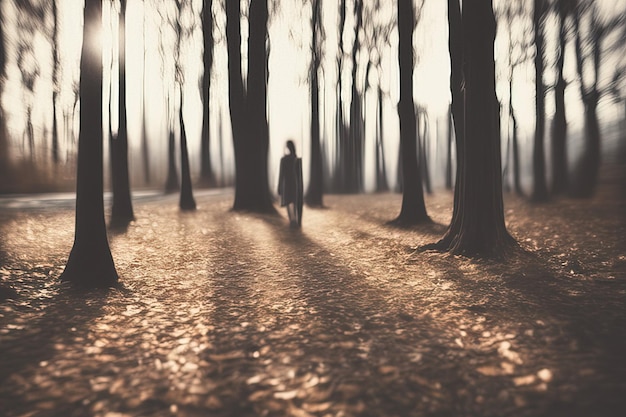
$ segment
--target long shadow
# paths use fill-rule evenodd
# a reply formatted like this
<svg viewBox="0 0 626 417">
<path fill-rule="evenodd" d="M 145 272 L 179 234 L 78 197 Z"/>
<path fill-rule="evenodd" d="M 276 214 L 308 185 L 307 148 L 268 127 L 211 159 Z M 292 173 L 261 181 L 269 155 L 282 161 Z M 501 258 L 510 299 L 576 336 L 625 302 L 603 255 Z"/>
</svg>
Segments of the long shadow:
<svg viewBox="0 0 626 417">
<path fill-rule="evenodd" d="M 7 325 L 11 325 L 11 330 L 2 336 L 0 347 L 0 403 L 7 416 L 18 415 L 32 411 L 37 408 L 37 401 L 48 402 L 54 397 L 55 403 L 55 411 L 62 415 L 68 415 L 78 404 L 63 403 L 64 398 L 58 387 L 42 388 L 47 391 L 40 396 L 32 391 L 41 389 L 35 378 L 33 368 L 47 366 L 56 368 L 50 373 L 61 379 L 67 378 L 77 371 L 68 368 L 68 363 L 57 363 L 53 358 L 60 350 L 80 348 L 84 344 L 91 329 L 92 322 L 103 314 L 103 309 L 111 290 L 79 290 L 65 283 L 56 282 L 51 286 L 45 286 L 43 281 L 34 283 L 35 290 L 46 297 L 40 300 L 31 299 L 27 301 L 22 295 L 15 304 L 11 314 L 6 314 L 3 319 Z M 41 317 L 31 321 L 29 317 L 33 309 L 43 308 L 42 304 L 47 304 Z M 35 301 L 41 305 L 32 305 Z"/>
<path fill-rule="evenodd" d="M 519 346 L 528 350 L 536 360 L 528 364 L 537 366 L 540 359 L 557 369 L 554 381 L 567 394 L 554 396 L 548 401 L 538 393 L 532 394 L 536 400 L 546 402 L 545 407 L 538 415 L 563 416 L 619 416 L 626 405 L 623 395 L 626 390 L 626 358 L 626 313 L 623 308 L 625 289 L 624 283 L 611 283 L 577 282 L 549 268 L 549 262 L 536 253 L 518 250 L 508 259 L 507 264 L 485 261 L 469 261 L 479 268 L 484 268 L 486 276 L 499 277 L 495 279 L 465 279 L 460 270 L 453 277 L 457 291 L 469 294 L 465 309 L 485 315 L 494 324 L 505 322 L 520 324 L 520 332 L 515 339 Z M 459 260 L 443 254 L 439 261 L 451 265 Z M 530 336 L 521 332 L 523 323 L 535 331 Z M 538 370 L 529 367 L 526 371 L 532 373 Z M 474 299 L 471 294 L 480 294 Z M 474 302 L 478 298 L 483 301 Z"/>
<path fill-rule="evenodd" d="M 488 415 L 497 415 L 515 412 L 515 405 L 506 412 L 497 396 L 499 384 L 511 384 L 512 376 L 497 378 L 478 375 L 472 362 L 484 360 L 485 352 L 475 351 L 467 355 L 425 355 L 421 364 L 413 365 L 407 344 L 430 346 L 434 351 L 450 349 L 445 343 L 445 328 L 426 316 L 414 317 L 388 308 L 385 291 L 367 284 L 363 277 L 353 275 L 343 262 L 309 239 L 304 231 L 286 229 L 280 220 L 264 218 L 272 227 L 275 239 L 293 267 L 301 273 L 299 283 L 315 313 L 313 319 L 321 323 L 322 331 L 329 339 L 305 347 L 308 356 L 322 358 L 338 371 L 333 379 L 358 384 L 376 401 L 367 402 L 367 409 L 399 414 L 419 409 L 420 405 L 410 393 L 424 390 L 424 386 L 412 384 L 405 371 L 414 372 L 442 382 L 444 401 L 437 410 L 444 412 L 478 412 Z M 624 407 L 626 364 L 626 314 L 623 309 L 623 284 L 587 284 L 592 285 L 620 285 L 610 305 L 599 305 L 593 300 L 594 294 L 607 294 L 602 287 L 581 295 L 569 295 L 566 290 L 572 284 L 546 267 L 546 261 L 531 253 L 521 251 L 507 264 L 471 261 L 473 265 L 484 269 L 487 276 L 496 278 L 485 280 L 464 278 L 458 259 L 444 255 L 438 258 L 447 274 L 446 278 L 454 281 L 458 294 L 468 294 L 456 307 L 465 310 L 465 315 L 486 317 L 489 322 L 507 328 L 525 322 L 532 324 L 542 323 L 533 338 L 519 333 L 516 339 L 528 351 L 532 360 L 516 372 L 538 372 L 531 365 L 538 366 L 544 359 L 558 371 L 552 387 L 560 392 L 544 394 L 521 389 L 529 402 L 524 409 L 534 415 L 613 416 Z M 472 404 L 467 398 L 483 393 L 486 388 L 493 397 L 492 402 L 484 401 L 483 406 Z M 593 376 L 578 377 L 576 365 L 597 367 Z M 395 366 L 402 370 L 389 380 L 380 371 Z M 368 355 L 364 356 L 357 346 L 368 346 Z M 577 378 L 588 379 L 581 385 L 576 387 Z M 573 385 L 580 391 L 566 395 Z M 468 366 L 474 373 L 467 382 Z M 584 363 L 577 363 L 575 358 L 582 358 Z"/>
<path fill-rule="evenodd" d="M 312 369 L 329 379 L 324 389 L 329 390 L 327 400 L 347 405 L 349 411 L 362 415 L 404 415 L 433 409 L 445 416 L 459 407 L 454 400 L 463 384 L 459 364 L 451 363 L 448 354 L 455 349 L 453 345 L 446 345 L 445 339 L 451 342 L 455 339 L 426 314 L 417 317 L 406 310 L 390 307 L 393 295 L 368 283 L 364 276 L 354 274 L 346 265 L 347 260 L 335 258 L 329 251 L 308 238 L 305 231 L 287 229 L 280 219 L 262 218 L 269 224 L 274 235 L 274 243 L 278 245 L 294 271 L 298 272 L 298 284 L 310 310 L 309 324 L 305 330 L 308 341 L 302 348 Z M 312 393 L 311 398 L 316 399 L 319 393 Z"/>
</svg>

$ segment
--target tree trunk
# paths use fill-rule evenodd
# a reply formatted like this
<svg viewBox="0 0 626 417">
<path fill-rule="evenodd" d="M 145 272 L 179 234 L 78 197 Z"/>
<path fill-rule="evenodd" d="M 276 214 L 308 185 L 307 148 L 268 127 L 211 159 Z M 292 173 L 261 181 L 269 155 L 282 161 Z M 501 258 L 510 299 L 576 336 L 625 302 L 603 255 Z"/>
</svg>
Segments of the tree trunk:
<svg viewBox="0 0 626 417">
<path fill-rule="evenodd" d="M 182 87 L 181 85 L 180 96 L 179 118 L 180 132 L 181 167 L 181 190 L 179 202 L 179 206 L 181 210 L 186 210 L 188 211 L 196 209 L 196 204 L 193 196 L 188 152 L 186 132 L 183 114 L 183 100 Z"/>
<path fill-rule="evenodd" d="M 597 112 L 598 98 L 596 98 L 600 95 L 592 93 L 585 98 L 584 107 L 584 115 L 585 119 L 584 130 L 585 137 L 584 150 L 576 168 L 574 180 L 571 189 L 571 196 L 577 198 L 589 198 L 593 196 L 595 191 L 600 165 L 600 132 Z"/>
<path fill-rule="evenodd" d="M 125 46 L 125 24 L 126 0 L 122 0 L 121 4 L 119 28 L 119 104 L 118 108 L 119 114 L 119 124 L 117 136 L 112 139 L 112 172 L 113 200 L 111 216 L 111 224 L 114 226 L 124 226 L 134 219 L 134 215 L 130 190 L 129 177 L 128 154 L 127 123 L 126 98 Z"/>
<path fill-rule="evenodd" d="M 500 144 L 497 119 L 498 115 L 495 87 L 495 67 L 494 58 L 495 20 L 490 0 L 464 0 L 462 19 L 464 40 L 463 45 L 465 92 L 465 130 L 464 141 L 467 146 L 463 146 L 457 156 L 460 174 L 457 178 L 453 219 L 446 235 L 433 247 L 451 253 L 485 257 L 500 257 L 515 242 L 506 230 L 503 211 Z M 458 29 L 450 26 L 451 32 Z"/>
<path fill-rule="evenodd" d="M 232 1 L 227 2 L 227 31 L 230 109 L 236 164 L 236 186 L 233 210 L 246 210 L 267 213 L 274 213 L 275 209 L 272 202 L 267 176 L 269 141 L 267 121 L 267 77 L 266 73 L 267 57 L 266 43 L 267 35 L 267 0 L 251 0 L 249 12 L 248 69 L 248 83 L 247 96 L 244 92 L 241 74 L 241 61 L 240 6 Z"/>
<path fill-rule="evenodd" d="M 146 104 L 146 47 L 145 28 L 146 24 L 145 15 L 145 9 L 144 7 L 143 20 L 143 56 L 142 79 L 142 122 L 141 145 L 141 151 L 143 167 L 144 179 L 146 185 L 150 185 L 151 183 L 150 157 L 149 148 L 149 143 L 147 129 Z"/>
<path fill-rule="evenodd" d="M 165 192 L 167 194 L 173 193 L 179 190 L 180 188 L 175 158 L 175 149 L 176 147 L 174 131 L 170 128 L 169 132 L 168 143 L 168 171 L 166 183 Z"/>
<path fill-rule="evenodd" d="M 458 222 L 457 216 L 460 212 L 459 204 L 460 200 L 459 189 L 459 185 L 461 181 L 461 176 L 464 170 L 463 166 L 465 149 L 465 108 L 464 103 L 465 99 L 463 65 L 464 43 L 464 29 L 459 0 L 448 0 L 448 14 L 449 40 L 448 44 L 451 64 L 450 84 L 452 101 L 451 102 L 451 110 L 454 127 L 456 150 L 456 158 L 457 162 L 455 180 L 453 216 L 451 220 L 451 225 Z"/>
<path fill-rule="evenodd" d="M 210 187 L 216 187 L 216 181 L 211 162 L 210 151 L 210 142 L 211 138 L 210 129 L 210 98 L 211 76 L 213 61 L 213 23 L 212 6 L 213 0 L 203 0 L 202 17 L 203 39 L 204 44 L 203 55 L 204 71 L 202 77 L 202 90 L 203 118 L 201 138 L 201 167 L 200 178 L 203 185 Z"/>
<path fill-rule="evenodd" d="M 419 166 L 425 190 L 427 194 L 432 194 L 432 189 L 428 166 L 428 136 L 429 132 L 427 115 L 424 113 L 420 114 L 418 111 L 417 124 L 416 128 L 417 130 L 417 137 L 419 148 L 418 147 Z"/>
<path fill-rule="evenodd" d="M 58 74 L 59 67 L 58 44 L 59 43 L 58 36 L 58 21 L 57 4 L 53 0 L 52 5 L 53 25 L 52 42 L 53 48 L 52 52 L 53 58 L 53 72 L 52 76 L 53 80 L 52 108 L 53 112 L 52 139 L 51 147 L 53 165 L 57 165 L 59 162 L 59 147 L 58 132 L 57 109 L 57 101 L 59 85 Z M 1 37 L 0 42 L 2 42 Z"/>
<path fill-rule="evenodd" d="M 518 125 L 513 106 L 513 84 L 512 73 L 511 71 L 509 82 L 509 88 L 510 92 L 509 99 L 509 115 L 512 123 L 511 134 L 511 143 L 512 153 L 513 171 L 514 191 L 519 197 L 524 195 L 521 185 L 519 153 L 518 136 Z"/>
<path fill-rule="evenodd" d="M 453 172 L 452 163 L 452 146 L 453 130 L 452 111 L 450 106 L 447 119 L 447 137 L 446 160 L 445 183 L 446 189 L 451 190 L 453 186 L 452 179 L 452 170 Z"/>
<path fill-rule="evenodd" d="M 557 63 L 557 80 L 555 88 L 555 113 L 553 122 L 552 137 L 552 194 L 556 195 L 561 194 L 566 191 L 568 186 L 567 155 L 566 139 L 567 135 L 567 125 L 564 94 L 566 87 L 563 70 L 564 70 L 564 59 L 566 48 L 566 31 L 565 22 L 567 15 L 563 5 L 564 1 L 560 0 L 558 3 L 559 7 L 559 49 Z"/>
<path fill-rule="evenodd" d="M 90 35 L 101 27 L 102 5 L 101 0 L 86 0 L 84 10 L 83 42 L 80 67 L 80 98 L 81 102 L 77 173 L 75 239 L 64 271 L 59 278 L 84 287 L 109 287 L 117 285 L 118 277 L 108 244 L 104 214 L 103 195 L 103 145 L 102 118 L 102 62 L 101 51 L 93 51 L 93 43 L 88 41 Z"/>
<path fill-rule="evenodd" d="M 543 35 L 545 16 L 545 0 L 534 0 L 533 26 L 534 28 L 534 40 L 536 52 L 534 61 L 535 67 L 535 86 L 536 102 L 535 104 L 536 120 L 533 155 L 533 187 L 532 200 L 536 202 L 545 202 L 548 198 L 548 192 L 546 182 L 545 155 L 544 147 L 545 129 L 545 89 L 543 81 L 544 65 L 544 33 Z"/>
<path fill-rule="evenodd" d="M 323 170 L 322 153 L 320 139 L 319 89 L 318 71 L 320 64 L 320 58 L 319 31 L 321 15 L 321 4 L 320 0 L 312 0 L 311 4 L 312 10 L 311 26 L 312 34 L 311 43 L 312 53 L 310 73 L 311 113 L 311 158 L 309 186 L 305 198 L 307 205 L 315 207 L 323 207 Z"/>
<path fill-rule="evenodd" d="M 425 207 L 421 177 L 418 165 L 416 143 L 416 124 L 413 95 L 413 44 L 414 14 L 412 0 L 399 0 L 397 7 L 399 42 L 398 52 L 400 73 L 400 99 L 398 107 L 400 126 L 400 137 L 402 161 L 403 185 L 403 195 L 401 211 L 399 215 L 393 222 L 402 225 L 412 225 L 430 222 Z"/>
<path fill-rule="evenodd" d="M 378 127 L 377 131 L 376 152 L 376 190 L 379 192 L 385 192 L 390 190 L 387 181 L 387 177 L 385 163 L 384 143 L 383 102 L 383 95 L 379 84 L 377 92 L 378 98 L 377 102 L 378 108 L 377 117 Z"/>
</svg>

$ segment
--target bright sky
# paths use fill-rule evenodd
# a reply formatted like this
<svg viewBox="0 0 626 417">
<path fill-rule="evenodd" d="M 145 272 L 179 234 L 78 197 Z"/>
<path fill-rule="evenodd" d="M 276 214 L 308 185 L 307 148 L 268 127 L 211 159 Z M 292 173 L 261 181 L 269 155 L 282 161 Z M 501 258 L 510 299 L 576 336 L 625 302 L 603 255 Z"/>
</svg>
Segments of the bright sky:
<svg viewBox="0 0 626 417">
<path fill-rule="evenodd" d="M 273 185 L 285 141 L 290 138 L 294 140 L 308 170 L 309 132 L 309 96 L 307 80 L 310 36 L 310 5 L 300 8 L 301 2 L 280 2 L 279 13 L 270 18 L 270 51 L 268 97 L 270 136 L 270 180 Z M 167 95 L 173 80 L 173 52 L 167 51 L 163 60 L 158 47 L 161 38 L 173 45 L 171 36 L 159 35 L 160 17 L 152 8 L 145 8 L 143 0 L 128 0 L 127 23 L 127 74 L 130 153 L 138 153 L 141 130 L 141 115 L 144 60 L 145 55 L 145 93 L 153 168 L 164 168 L 168 124 Z M 426 1 L 414 38 L 416 47 L 415 88 L 415 102 L 428 107 L 431 118 L 431 132 L 436 132 L 436 118 L 445 115 L 449 100 L 449 63 L 447 39 L 446 1 Z M 33 94 L 25 93 L 21 87 L 21 76 L 14 58 L 9 61 L 8 74 L 3 101 L 8 117 L 8 127 L 15 137 L 20 138 L 25 127 L 25 105 L 32 103 L 35 134 L 40 137 L 51 130 L 51 45 L 40 33 L 34 40 L 33 49 L 40 75 Z M 193 171 L 198 173 L 202 108 L 198 86 L 201 70 L 202 39 L 199 17 L 195 15 L 193 35 L 183 46 L 182 52 L 185 65 L 184 110 Z M 60 108 L 71 113 L 74 104 L 73 85 L 78 79 L 78 66 L 82 36 L 82 0 L 58 1 L 61 20 L 62 87 L 59 98 Z M 232 154 L 228 110 L 226 69 L 225 18 L 221 2 L 216 0 L 214 6 L 216 39 L 211 101 L 212 138 L 218 138 L 220 127 L 224 137 L 223 152 L 228 160 Z M 388 170 L 391 174 L 396 166 L 398 143 L 398 120 L 395 108 L 398 98 L 397 32 L 391 34 L 391 48 L 383 52 L 383 90 L 389 94 L 385 99 L 385 128 Z M 336 71 L 338 2 L 325 0 L 323 12 L 326 34 L 325 68 L 321 83 L 328 107 L 320 113 L 326 121 L 322 129 L 322 136 L 333 134 Z M 104 63 L 104 100 L 107 107 L 109 79 L 117 83 L 116 65 L 117 57 L 111 51 L 117 40 L 117 19 L 109 1 L 104 1 L 102 40 Z M 532 106 L 534 102 L 533 69 L 529 64 L 516 72 L 516 107 L 524 135 L 528 136 L 535 126 Z M 373 166 L 375 87 L 366 98 L 366 168 Z M 567 89 L 569 100 L 568 114 L 576 114 L 580 111 L 578 87 Z M 496 42 L 498 69 L 506 65 L 506 41 L 503 34 Z M 606 13 L 626 7 L 626 0 L 603 0 L 597 2 Z M 6 0 L 2 5 L 6 22 L 16 23 L 19 18 Z M 350 29 L 355 22 L 348 16 L 344 39 L 349 50 L 353 39 Z M 501 102 L 508 102 L 508 90 L 506 84 L 498 84 L 498 93 Z M 382 2 L 389 16 L 395 15 L 394 2 Z M 213 139 L 214 165 L 218 164 L 219 142 Z M 9 50 L 15 49 L 16 36 L 8 36 Z M 547 102 L 548 119 L 553 111 L 552 101 L 548 95 Z M 566 69 L 568 79 L 576 78 L 571 64 Z M 193 0 L 193 9 L 199 14 L 201 0 Z M 373 186 L 373 175 L 367 175 L 366 188 Z M 580 124 L 581 117 L 569 117 L 572 125 Z M 177 108 L 178 100 L 176 96 L 170 103 L 171 109 Z M 61 137 L 65 136 L 65 125 L 60 119 Z M 566 61 L 573 62 L 573 51 L 571 47 Z M 554 75 L 547 70 L 546 80 L 550 81 Z M 241 26 L 245 38 L 247 26 L 245 21 Z M 549 42 L 553 42 L 554 34 L 548 33 Z M 117 127 L 117 116 L 113 117 L 113 127 Z M 438 130 L 445 135 L 445 123 Z M 114 87 L 113 98 L 118 96 Z"/>
</svg>

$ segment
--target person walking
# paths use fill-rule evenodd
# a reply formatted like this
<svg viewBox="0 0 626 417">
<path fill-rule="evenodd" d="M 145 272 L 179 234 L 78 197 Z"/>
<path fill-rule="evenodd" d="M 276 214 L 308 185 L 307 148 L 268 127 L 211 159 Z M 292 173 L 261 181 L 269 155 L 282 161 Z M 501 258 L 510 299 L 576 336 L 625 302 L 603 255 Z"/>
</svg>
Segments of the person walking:
<svg viewBox="0 0 626 417">
<path fill-rule="evenodd" d="M 301 158 L 297 157 L 294 143 L 292 140 L 288 140 L 285 145 L 289 153 L 281 158 L 278 185 L 278 191 L 281 207 L 286 207 L 291 228 L 301 227 L 303 200 L 302 169 L 302 163 Z"/>
</svg>

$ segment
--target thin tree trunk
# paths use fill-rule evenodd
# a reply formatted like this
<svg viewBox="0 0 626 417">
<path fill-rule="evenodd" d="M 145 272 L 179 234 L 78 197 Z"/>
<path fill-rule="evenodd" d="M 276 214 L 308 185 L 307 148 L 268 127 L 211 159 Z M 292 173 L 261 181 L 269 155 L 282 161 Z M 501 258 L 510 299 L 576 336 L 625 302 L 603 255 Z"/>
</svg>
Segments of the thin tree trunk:
<svg viewBox="0 0 626 417">
<path fill-rule="evenodd" d="M 146 102 L 146 46 L 145 29 L 146 25 L 145 12 L 145 4 L 144 2 L 143 19 L 143 30 L 142 34 L 143 38 L 143 56 L 142 79 L 142 124 L 141 145 L 141 149 L 143 168 L 144 178 L 145 184 L 150 185 L 151 183 L 150 157 L 148 136 L 147 129 Z"/>
<path fill-rule="evenodd" d="M 447 137 L 446 160 L 445 183 L 445 188 L 449 190 L 453 188 L 452 178 L 452 148 L 453 128 L 453 124 L 452 111 L 450 106 L 449 108 L 447 120 Z"/>
<path fill-rule="evenodd" d="M 534 61 L 535 67 L 535 105 L 536 121 L 533 154 L 533 188 L 532 199 L 536 202 L 545 202 L 548 198 L 548 192 L 546 180 L 545 155 L 544 147 L 545 137 L 545 89 L 543 81 L 544 65 L 544 36 L 545 0 L 534 0 L 533 27 L 534 25 L 534 40 L 536 52 Z"/>
<path fill-rule="evenodd" d="M 179 114 L 180 136 L 181 164 L 181 189 L 179 203 L 180 210 L 186 210 L 188 211 L 196 209 L 196 204 L 193 196 L 191 178 L 187 142 L 186 132 L 183 114 L 183 101 L 182 84 L 180 90 L 180 101 Z"/>
<path fill-rule="evenodd" d="M 378 123 L 376 149 L 376 169 L 377 177 L 376 188 L 378 192 L 385 192 L 389 190 L 389 185 L 388 187 L 385 162 L 384 141 L 383 95 L 379 84 L 377 92 L 378 98 L 377 102 L 378 106 L 377 119 Z"/>
<path fill-rule="evenodd" d="M 553 122 L 552 137 L 552 194 L 558 195 L 566 191 L 568 186 L 567 157 L 567 149 L 566 145 L 567 131 L 567 124 L 565 108 L 565 100 L 564 95 L 566 87 L 566 83 L 564 77 L 564 61 L 566 46 L 566 23 L 567 13 L 564 7 L 564 0 L 558 0 L 559 30 L 559 47 L 557 63 L 557 80 L 555 88 L 555 114 Z"/>
<path fill-rule="evenodd" d="M 400 137 L 402 161 L 403 185 L 403 197 L 400 215 L 392 222 L 401 225 L 412 225 L 430 222 L 425 207 L 421 177 L 418 165 L 416 143 L 416 124 L 413 95 L 413 42 L 414 14 L 412 0 L 399 0 L 397 6 L 398 29 L 399 35 L 399 47 L 398 51 L 400 74 L 400 100 L 398 106 L 400 125 Z"/>
<path fill-rule="evenodd" d="M 52 137 L 52 141 L 51 145 L 52 149 L 52 160 L 54 165 L 59 164 L 59 147 L 58 132 L 57 109 L 57 101 L 59 84 L 58 75 L 59 66 L 58 45 L 59 42 L 58 37 L 58 20 L 57 5 L 54 0 L 52 3 L 53 24 L 52 43 L 53 67 L 53 75 L 52 73 L 53 83 L 52 106 L 53 114 Z"/>
<path fill-rule="evenodd" d="M 128 154 L 127 123 L 126 98 L 125 41 L 125 28 L 126 0 L 122 0 L 121 3 L 119 29 L 119 104 L 118 108 L 119 116 L 119 125 L 117 135 L 112 141 L 112 171 L 113 201 L 111 215 L 111 226 L 124 226 L 134 219 L 134 215 L 130 190 L 129 177 Z"/>
<path fill-rule="evenodd" d="M 203 42 L 204 44 L 203 55 L 204 71 L 202 77 L 202 89 L 203 119 L 201 137 L 201 169 L 200 176 L 202 184 L 209 187 L 216 187 L 216 181 L 211 162 L 210 149 L 211 134 L 210 130 L 210 99 L 211 77 L 213 62 L 213 36 L 212 32 L 213 28 L 212 0 L 204 0 L 202 12 Z"/>
<path fill-rule="evenodd" d="M 107 240 L 103 198 L 103 145 L 102 118 L 102 60 L 101 53 L 90 50 L 90 42 L 83 42 L 80 67 L 80 98 L 81 102 L 77 173 L 75 239 L 66 266 L 59 279 L 87 287 L 110 287 L 117 285 L 118 277 Z M 102 5 L 101 0 L 86 0 L 84 10 L 84 21 L 83 36 L 86 40 L 95 28 L 101 27 Z"/>
<path fill-rule="evenodd" d="M 180 188 L 175 158 L 175 150 L 176 146 L 174 130 L 171 127 L 169 131 L 168 142 L 168 171 L 165 189 L 165 193 L 168 194 L 173 193 L 179 190 Z"/>
<path fill-rule="evenodd" d="M 419 166 L 425 190 L 427 194 L 432 194 L 432 189 L 428 166 L 428 123 L 427 116 L 423 114 L 421 116 L 418 112 L 417 123 L 417 136 L 419 148 L 418 147 Z"/>
<path fill-rule="evenodd" d="M 310 82 L 311 104 L 311 157 L 309 186 L 306 195 L 306 203 L 310 206 L 319 207 L 323 207 L 323 170 L 322 153 L 320 139 L 319 89 L 318 71 L 320 64 L 319 51 L 320 47 L 319 42 L 319 31 L 321 15 L 320 0 L 312 0 L 311 4 L 312 10 L 311 24 L 312 34 L 311 43 L 312 53 L 310 73 L 311 78 Z"/>
</svg>

